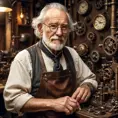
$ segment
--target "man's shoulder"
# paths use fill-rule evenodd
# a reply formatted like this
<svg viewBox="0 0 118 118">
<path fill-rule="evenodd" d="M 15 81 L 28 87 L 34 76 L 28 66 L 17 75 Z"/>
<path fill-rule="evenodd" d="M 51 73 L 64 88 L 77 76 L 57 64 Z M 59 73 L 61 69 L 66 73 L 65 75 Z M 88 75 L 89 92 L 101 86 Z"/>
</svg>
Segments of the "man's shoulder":
<svg viewBox="0 0 118 118">
<path fill-rule="evenodd" d="M 21 51 L 17 53 L 17 54 L 14 59 L 17 60 L 24 60 L 28 58 L 29 58 L 29 52 L 25 49 Z"/>
</svg>

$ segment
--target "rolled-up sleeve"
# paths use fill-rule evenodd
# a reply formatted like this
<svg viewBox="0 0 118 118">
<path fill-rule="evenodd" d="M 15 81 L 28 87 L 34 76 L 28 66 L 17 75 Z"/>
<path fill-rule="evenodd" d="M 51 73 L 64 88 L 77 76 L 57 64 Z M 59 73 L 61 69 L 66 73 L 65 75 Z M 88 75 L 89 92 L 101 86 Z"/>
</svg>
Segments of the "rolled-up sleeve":
<svg viewBox="0 0 118 118">
<path fill-rule="evenodd" d="M 29 53 L 25 50 L 17 54 L 17 56 L 16 56 L 11 64 L 9 75 L 5 86 L 3 95 L 5 103 L 6 108 L 8 111 L 15 112 L 20 112 L 20 110 L 27 101 L 33 97 L 33 96 L 29 94 L 31 90 L 31 78 L 32 74 L 31 61 Z"/>
</svg>

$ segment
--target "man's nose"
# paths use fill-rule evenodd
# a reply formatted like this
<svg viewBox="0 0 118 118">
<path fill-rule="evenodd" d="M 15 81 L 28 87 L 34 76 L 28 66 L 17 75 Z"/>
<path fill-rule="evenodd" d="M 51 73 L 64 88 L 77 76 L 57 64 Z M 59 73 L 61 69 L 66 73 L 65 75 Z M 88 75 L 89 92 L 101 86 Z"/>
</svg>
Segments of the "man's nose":
<svg viewBox="0 0 118 118">
<path fill-rule="evenodd" d="M 61 27 L 58 27 L 56 33 L 59 37 L 60 36 L 63 34 L 62 28 L 61 30 Z"/>
</svg>

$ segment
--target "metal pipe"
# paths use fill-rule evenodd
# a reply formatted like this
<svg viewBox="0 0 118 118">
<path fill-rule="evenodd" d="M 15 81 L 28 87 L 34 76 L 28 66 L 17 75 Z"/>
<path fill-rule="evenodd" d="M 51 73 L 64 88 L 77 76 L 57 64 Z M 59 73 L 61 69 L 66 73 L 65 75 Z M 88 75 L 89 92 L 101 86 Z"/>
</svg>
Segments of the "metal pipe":
<svg viewBox="0 0 118 118">
<path fill-rule="evenodd" d="M 111 30 L 111 34 L 113 37 L 116 31 L 116 0 L 112 0 L 111 5 L 111 28 L 110 26 Z"/>
</svg>

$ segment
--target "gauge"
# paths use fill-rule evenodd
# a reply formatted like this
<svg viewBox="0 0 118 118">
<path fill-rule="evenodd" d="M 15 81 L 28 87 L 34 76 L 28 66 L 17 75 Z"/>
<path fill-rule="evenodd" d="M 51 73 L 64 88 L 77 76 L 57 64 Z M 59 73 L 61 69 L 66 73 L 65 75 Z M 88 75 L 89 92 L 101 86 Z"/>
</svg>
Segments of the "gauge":
<svg viewBox="0 0 118 118">
<path fill-rule="evenodd" d="M 107 21 L 105 16 L 101 14 L 98 14 L 95 18 L 93 22 L 93 25 L 95 29 L 99 31 L 103 30 L 106 26 L 107 22 L 105 21 Z"/>
<path fill-rule="evenodd" d="M 91 7 L 90 4 L 85 0 L 83 0 L 79 2 L 78 5 L 78 12 L 80 15 L 84 15 L 88 13 L 88 10 L 89 12 Z"/>
</svg>

